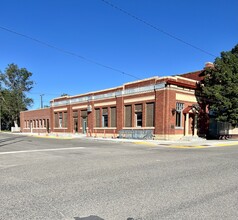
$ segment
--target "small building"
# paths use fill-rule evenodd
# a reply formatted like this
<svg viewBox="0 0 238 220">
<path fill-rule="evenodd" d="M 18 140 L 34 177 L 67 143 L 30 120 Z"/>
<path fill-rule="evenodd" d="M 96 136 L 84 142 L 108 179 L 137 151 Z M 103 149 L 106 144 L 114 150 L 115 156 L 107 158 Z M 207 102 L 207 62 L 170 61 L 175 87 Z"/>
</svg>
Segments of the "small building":
<svg viewBox="0 0 238 220">
<path fill-rule="evenodd" d="M 165 139 L 178 139 L 186 135 L 197 135 L 197 112 L 196 108 L 197 102 L 195 92 L 201 71 L 197 71 L 180 75 L 165 77 L 154 77 L 127 83 L 117 87 L 73 96 L 58 97 L 53 99 L 49 108 L 20 112 L 21 132 L 44 133 L 48 132 L 55 133 L 80 133 L 95 137 L 108 137 L 112 138 L 123 137 Z"/>
</svg>

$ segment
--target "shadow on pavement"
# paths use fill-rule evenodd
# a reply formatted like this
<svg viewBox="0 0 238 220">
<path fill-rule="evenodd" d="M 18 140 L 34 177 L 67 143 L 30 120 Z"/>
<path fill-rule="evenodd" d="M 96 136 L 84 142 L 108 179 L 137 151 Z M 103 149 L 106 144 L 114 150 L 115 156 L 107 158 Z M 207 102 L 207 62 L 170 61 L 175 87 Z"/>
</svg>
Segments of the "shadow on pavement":
<svg viewBox="0 0 238 220">
<path fill-rule="evenodd" d="M 83 218 L 78 217 L 74 217 L 75 220 L 105 220 L 97 216 L 91 215 L 87 217 L 81 217 Z M 135 219 L 130 217 L 128 218 L 126 219 L 128 220 L 142 220 L 140 219 Z"/>
<path fill-rule="evenodd" d="M 8 138 L 0 139 L 0 147 L 12 144 L 23 141 L 22 138 L 24 137 L 20 136 L 22 137 L 17 136 L 16 137 L 12 137 Z M 20 140 L 16 140 L 19 139 L 20 138 Z"/>
<path fill-rule="evenodd" d="M 74 217 L 75 220 L 104 220 L 104 219 L 97 216 L 91 215 L 87 217 L 81 217 L 83 218 L 78 217 Z"/>
</svg>

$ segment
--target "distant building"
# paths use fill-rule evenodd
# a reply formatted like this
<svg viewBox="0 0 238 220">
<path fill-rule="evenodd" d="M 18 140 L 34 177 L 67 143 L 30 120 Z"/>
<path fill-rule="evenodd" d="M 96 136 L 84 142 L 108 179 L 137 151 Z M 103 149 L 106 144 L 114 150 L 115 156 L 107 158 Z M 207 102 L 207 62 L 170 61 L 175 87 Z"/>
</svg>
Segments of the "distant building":
<svg viewBox="0 0 238 220">
<path fill-rule="evenodd" d="M 151 132 L 154 139 L 178 139 L 186 135 L 197 135 L 197 118 L 198 110 L 196 109 L 197 101 L 195 94 L 197 83 L 200 79 L 201 71 L 193 72 L 174 76 L 164 77 L 154 77 L 124 84 L 118 87 L 72 96 L 66 96 L 53 99 L 49 108 L 21 112 L 20 118 L 21 122 L 21 132 L 44 133 L 48 132 L 57 133 L 63 132 L 68 133 L 81 133 L 96 137 L 111 137 L 115 138 L 119 136 L 126 137 L 130 136 L 144 138 L 151 138 Z"/>
</svg>

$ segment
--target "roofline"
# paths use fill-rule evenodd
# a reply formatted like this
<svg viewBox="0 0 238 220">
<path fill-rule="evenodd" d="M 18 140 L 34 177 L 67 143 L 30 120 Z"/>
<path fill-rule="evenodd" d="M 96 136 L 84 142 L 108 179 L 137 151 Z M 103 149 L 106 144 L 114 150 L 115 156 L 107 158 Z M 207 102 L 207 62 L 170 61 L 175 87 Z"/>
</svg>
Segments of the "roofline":
<svg viewBox="0 0 238 220">
<path fill-rule="evenodd" d="M 46 107 L 48 108 L 43 108 L 30 110 L 20 111 L 20 113 L 23 112 L 27 112 L 36 111 L 49 109 L 50 111 L 50 107 Z"/>
<path fill-rule="evenodd" d="M 197 82 L 197 80 L 193 80 L 188 78 L 177 75 L 173 75 L 175 76 L 162 76 L 164 77 L 155 76 L 139 80 L 133 81 L 126 83 L 125 83 L 120 86 L 110 88 L 106 89 L 89 92 L 75 95 L 71 96 L 69 96 L 57 97 L 50 100 L 50 102 L 53 102 L 58 100 L 59 99 L 63 99 L 65 97 L 67 99 L 74 98 L 78 97 L 79 98 L 83 96 L 88 96 L 97 93 L 103 92 L 107 92 L 111 90 L 124 90 L 125 86 L 128 85 L 134 84 L 147 81 L 150 80 L 163 80 L 161 81 L 168 79 L 166 80 L 173 79 L 181 79 L 192 82 Z M 183 74 L 193 73 L 201 71 L 200 69 L 199 71 L 197 71 L 185 73 Z M 183 75 L 182 73 L 181 75 Z M 156 85 L 156 82 L 155 83 Z"/>
</svg>

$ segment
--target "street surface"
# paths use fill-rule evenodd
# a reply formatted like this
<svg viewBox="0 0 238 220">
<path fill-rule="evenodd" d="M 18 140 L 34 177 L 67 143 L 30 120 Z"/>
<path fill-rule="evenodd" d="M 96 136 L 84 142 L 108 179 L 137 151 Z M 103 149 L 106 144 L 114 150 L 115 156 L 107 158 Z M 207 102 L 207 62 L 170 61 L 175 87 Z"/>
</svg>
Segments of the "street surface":
<svg viewBox="0 0 238 220">
<path fill-rule="evenodd" d="M 33 220 L 37 219 L 48 220 L 57 220 L 61 219 L 74 220 L 143 220 L 176 219 L 238 219 L 238 146 L 214 147 L 197 149 L 164 147 L 152 145 L 83 139 L 58 139 L 30 137 L 0 133 L 0 220 Z"/>
</svg>

